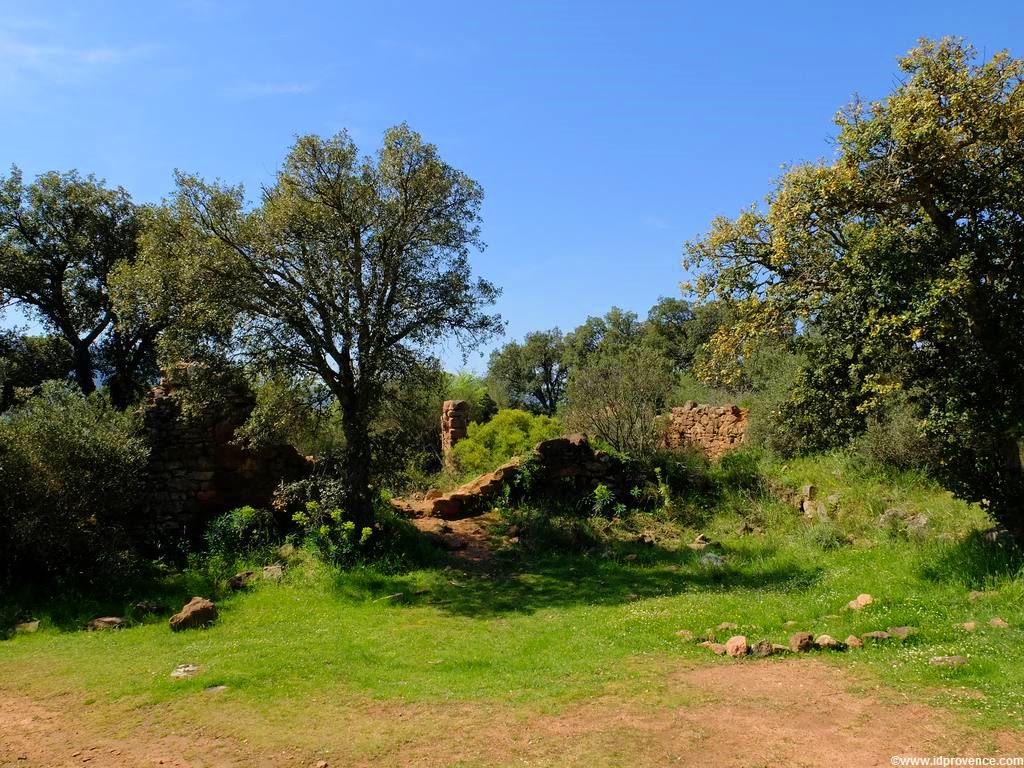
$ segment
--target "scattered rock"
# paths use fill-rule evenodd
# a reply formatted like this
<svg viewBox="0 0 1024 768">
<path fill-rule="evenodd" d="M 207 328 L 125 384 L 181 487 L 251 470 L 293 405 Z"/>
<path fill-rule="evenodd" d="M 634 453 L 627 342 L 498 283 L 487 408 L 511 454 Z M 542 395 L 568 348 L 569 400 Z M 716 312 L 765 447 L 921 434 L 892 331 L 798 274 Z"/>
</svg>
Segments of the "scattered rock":
<svg viewBox="0 0 1024 768">
<path fill-rule="evenodd" d="M 790 637 L 788 645 L 791 651 L 796 652 L 804 652 L 812 650 L 814 646 L 814 636 L 809 632 L 797 632 Z"/>
<path fill-rule="evenodd" d="M 329 763 L 325 760 L 321 760 L 316 763 L 315 768 L 329 768 Z"/>
<path fill-rule="evenodd" d="M 18 634 L 28 634 L 37 632 L 40 625 L 40 621 L 34 619 L 29 621 L 19 623 L 15 625 L 15 632 Z"/>
<path fill-rule="evenodd" d="M 761 527 L 753 524 L 749 521 L 744 521 L 742 525 L 737 530 L 737 535 L 746 535 L 750 534 L 759 535 L 763 532 Z"/>
<path fill-rule="evenodd" d="M 275 563 L 275 564 L 264 566 L 262 570 L 262 575 L 265 580 L 276 582 L 280 582 L 284 575 L 284 566 L 279 563 Z"/>
<path fill-rule="evenodd" d="M 821 634 L 814 641 L 815 646 L 822 649 L 839 650 L 843 650 L 845 646 L 833 637 L 827 634 Z"/>
<path fill-rule="evenodd" d="M 726 645 L 709 641 L 706 641 L 699 644 L 700 646 L 709 648 L 713 652 L 718 655 L 725 655 L 727 651 Z"/>
<path fill-rule="evenodd" d="M 954 627 L 962 629 L 968 632 L 972 632 L 976 631 L 977 627 L 977 622 L 972 620 L 973 621 L 968 621 L 961 624 L 955 624 Z"/>
<path fill-rule="evenodd" d="M 874 602 L 874 598 L 870 594 L 862 593 L 848 603 L 846 608 L 853 610 L 860 610 L 868 605 L 872 604 Z"/>
<path fill-rule="evenodd" d="M 913 516 L 907 519 L 905 524 L 908 538 L 917 541 L 923 540 L 926 536 L 929 519 L 927 515 L 922 513 Z"/>
<path fill-rule="evenodd" d="M 849 648 L 862 648 L 864 644 L 861 639 L 854 635 L 851 635 L 846 638 L 845 643 Z"/>
<path fill-rule="evenodd" d="M 210 686 L 204 689 L 204 692 L 209 693 L 219 693 L 227 690 L 228 686 L 221 684 Z"/>
<path fill-rule="evenodd" d="M 832 508 L 838 507 L 840 500 L 840 494 L 834 493 L 825 498 L 825 504 Z"/>
<path fill-rule="evenodd" d="M 986 591 L 974 591 L 970 591 L 968 595 L 969 602 L 976 602 L 982 599 L 986 599 L 994 596 L 997 593 Z"/>
<path fill-rule="evenodd" d="M 676 636 L 682 639 L 683 641 L 688 642 L 692 641 L 694 638 L 693 632 L 687 629 L 681 629 L 676 632 Z"/>
<path fill-rule="evenodd" d="M 746 636 L 738 635 L 730 638 L 726 643 L 726 653 L 730 656 L 736 658 L 748 655 L 749 648 Z"/>
<path fill-rule="evenodd" d="M 169 675 L 175 679 L 182 679 L 192 677 L 196 675 L 200 672 L 200 668 L 197 664 L 187 663 L 176 666 Z"/>
<path fill-rule="evenodd" d="M 98 631 L 110 629 L 122 629 L 125 625 L 125 621 L 120 617 L 109 616 L 105 617 L 99 617 L 92 620 L 87 624 L 86 629 L 89 631 Z"/>
<path fill-rule="evenodd" d="M 865 644 L 872 641 L 877 642 L 886 640 L 890 638 L 889 633 L 884 631 L 872 631 L 861 634 L 861 639 Z"/>
<path fill-rule="evenodd" d="M 965 665 L 968 663 L 968 659 L 963 656 L 956 655 L 954 656 L 936 656 L 931 658 L 929 662 L 932 666 L 960 667 Z"/>
<path fill-rule="evenodd" d="M 638 559 L 638 555 L 635 553 L 630 553 L 625 556 L 625 560 L 632 562 L 636 561 Z"/>
<path fill-rule="evenodd" d="M 753 644 L 750 648 L 751 655 L 758 657 L 766 657 L 774 654 L 775 650 L 773 644 L 767 640 L 762 640 Z"/>
<path fill-rule="evenodd" d="M 726 564 L 724 558 L 713 553 L 704 553 L 699 559 L 699 564 L 704 567 L 716 569 L 723 568 Z"/>
<path fill-rule="evenodd" d="M 428 490 L 424 496 L 424 500 L 430 501 L 441 498 L 443 496 L 443 492 L 438 489 L 433 488 Z"/>
<path fill-rule="evenodd" d="M 690 545 L 691 549 L 703 549 L 711 545 L 714 543 L 702 533 L 698 533 L 695 537 Z"/>
<path fill-rule="evenodd" d="M 722 622 L 715 628 L 723 631 L 737 629 L 739 625 L 729 622 Z"/>
<path fill-rule="evenodd" d="M 132 606 L 132 613 L 137 617 L 142 616 L 158 614 L 166 612 L 168 608 L 165 604 L 157 601 L 149 600 L 144 600 L 136 603 Z"/>
<path fill-rule="evenodd" d="M 240 591 L 250 586 L 256 575 L 254 571 L 250 570 L 246 570 L 238 573 L 228 579 L 227 584 L 228 588 L 233 591 Z"/>
<path fill-rule="evenodd" d="M 172 616 L 169 620 L 169 624 L 172 631 L 178 631 L 186 629 L 204 627 L 217 619 L 217 611 L 215 606 L 210 600 L 195 595 L 190 602 L 183 607 L 181 611 Z"/>
<path fill-rule="evenodd" d="M 801 495 L 804 500 L 812 500 L 815 498 L 817 491 L 816 487 L 812 484 L 805 484 L 801 490 Z"/>
<path fill-rule="evenodd" d="M 784 621 L 783 627 L 790 628 L 794 627 L 798 625 L 798 622 L 794 620 L 789 620 L 785 622 Z"/>
<path fill-rule="evenodd" d="M 999 617 L 995 617 L 989 620 L 989 624 L 994 628 L 1005 629 L 1009 628 L 1009 624 L 1006 621 Z"/>
</svg>

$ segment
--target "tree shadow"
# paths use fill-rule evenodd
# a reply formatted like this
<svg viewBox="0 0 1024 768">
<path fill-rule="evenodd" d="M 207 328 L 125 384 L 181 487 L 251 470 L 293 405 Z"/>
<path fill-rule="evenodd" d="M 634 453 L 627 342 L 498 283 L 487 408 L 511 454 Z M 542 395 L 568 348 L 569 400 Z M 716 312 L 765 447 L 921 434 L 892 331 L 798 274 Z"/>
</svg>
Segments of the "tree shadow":
<svg viewBox="0 0 1024 768">
<path fill-rule="evenodd" d="M 621 552 L 591 553 L 555 553 L 523 557 L 511 552 L 495 559 L 487 569 L 453 566 L 434 572 L 433 584 L 425 590 L 409 575 L 340 574 L 335 585 L 339 594 L 349 599 L 364 599 L 404 606 L 433 606 L 450 615 L 484 618 L 514 613 L 529 614 L 545 609 L 578 605 L 611 606 L 643 599 L 673 596 L 689 592 L 726 593 L 738 589 L 769 589 L 799 592 L 813 588 L 823 576 L 823 568 L 770 564 L 773 547 L 759 548 L 755 557 L 745 558 L 742 553 L 719 550 L 714 556 L 723 558 L 723 565 L 704 565 L 700 559 L 709 552 L 689 550 L 674 551 L 651 545 L 629 560 Z"/>
<path fill-rule="evenodd" d="M 972 531 L 969 535 L 951 545 L 943 547 L 922 569 L 922 576 L 929 581 L 940 583 L 954 581 L 964 583 L 968 588 L 981 590 L 998 578 L 1013 578 L 1024 571 L 1024 548 L 991 536 L 988 532 Z"/>
</svg>

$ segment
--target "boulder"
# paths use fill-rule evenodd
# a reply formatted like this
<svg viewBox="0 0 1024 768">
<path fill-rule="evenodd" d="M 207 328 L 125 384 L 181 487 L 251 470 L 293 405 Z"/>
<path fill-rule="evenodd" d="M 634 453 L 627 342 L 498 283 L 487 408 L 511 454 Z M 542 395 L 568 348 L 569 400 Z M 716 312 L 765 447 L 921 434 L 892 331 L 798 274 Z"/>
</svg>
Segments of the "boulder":
<svg viewBox="0 0 1024 768">
<path fill-rule="evenodd" d="M 973 621 L 968 621 L 961 624 L 955 624 L 954 627 L 962 629 L 968 632 L 972 632 L 976 631 L 977 627 L 977 622 L 972 620 Z"/>
<path fill-rule="evenodd" d="M 33 620 L 17 623 L 15 626 L 15 632 L 18 634 L 28 634 L 37 632 L 40 625 L 40 620 L 33 619 Z"/>
<path fill-rule="evenodd" d="M 989 622 L 990 626 L 994 628 L 1005 629 L 1009 628 L 1009 624 L 1003 619 L 999 617 L 993 617 Z"/>
<path fill-rule="evenodd" d="M 169 624 L 172 631 L 179 631 L 194 628 L 204 628 L 215 620 L 218 614 L 215 605 L 209 600 L 203 597 L 195 596 L 177 613 L 170 618 Z"/>
<path fill-rule="evenodd" d="M 713 652 L 718 655 L 725 655 L 727 651 L 726 645 L 709 641 L 706 641 L 699 644 L 702 647 L 707 647 Z"/>
<path fill-rule="evenodd" d="M 726 643 L 726 653 L 730 656 L 736 658 L 748 655 L 749 648 L 746 636 L 738 635 L 730 638 Z"/>
<path fill-rule="evenodd" d="M 716 629 L 724 631 L 729 630 L 737 629 L 739 625 L 731 622 L 723 622 L 718 625 Z"/>
<path fill-rule="evenodd" d="M 775 646 L 769 640 L 762 640 L 753 644 L 750 648 L 750 654 L 756 657 L 763 657 L 770 656 L 776 653 Z"/>
<path fill-rule="evenodd" d="M 844 642 L 848 648 L 862 648 L 864 644 L 861 639 L 854 635 L 849 635 Z"/>
<path fill-rule="evenodd" d="M 820 634 L 815 640 L 815 646 L 821 649 L 838 650 L 843 650 L 845 645 L 830 635 L 826 634 Z"/>
<path fill-rule="evenodd" d="M 262 575 L 263 579 L 274 582 L 280 582 L 284 575 L 284 566 L 279 563 L 264 566 L 262 570 Z"/>
<path fill-rule="evenodd" d="M 869 642 L 878 642 L 886 640 L 890 638 L 889 633 L 884 631 L 872 631 L 861 634 L 861 639 L 865 644 Z"/>
<path fill-rule="evenodd" d="M 125 621 L 120 617 L 109 616 L 105 617 L 99 617 L 92 620 L 87 624 L 86 629 L 90 631 L 98 631 L 110 629 L 122 629 L 125 625 Z"/>
<path fill-rule="evenodd" d="M 874 603 L 874 599 L 870 594 L 862 593 L 848 603 L 846 608 L 853 610 L 860 610 L 865 607 Z"/>
<path fill-rule="evenodd" d="M 197 664 L 186 663 L 175 667 L 169 675 L 174 679 L 182 679 L 192 677 L 199 673 L 200 668 Z"/>
<path fill-rule="evenodd" d="M 250 570 L 246 570 L 238 573 L 228 579 L 227 584 L 228 588 L 232 591 L 240 591 L 250 586 L 256 575 L 254 571 Z"/>
<path fill-rule="evenodd" d="M 694 638 L 693 632 L 687 629 L 681 629 L 676 632 L 676 636 L 686 642 L 691 642 Z"/>
<path fill-rule="evenodd" d="M 796 632 L 789 639 L 789 647 L 792 652 L 805 652 L 814 649 L 814 636 L 809 632 Z"/>
</svg>

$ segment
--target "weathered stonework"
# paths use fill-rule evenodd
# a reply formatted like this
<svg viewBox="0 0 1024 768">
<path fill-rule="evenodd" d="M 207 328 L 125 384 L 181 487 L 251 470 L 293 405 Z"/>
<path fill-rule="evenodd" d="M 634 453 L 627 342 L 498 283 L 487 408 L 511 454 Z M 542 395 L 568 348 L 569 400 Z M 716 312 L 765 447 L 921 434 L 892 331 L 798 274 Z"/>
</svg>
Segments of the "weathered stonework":
<svg viewBox="0 0 1024 768">
<path fill-rule="evenodd" d="M 273 491 L 282 480 L 298 479 L 309 473 L 310 463 L 290 446 L 268 446 L 253 450 L 232 443 L 237 428 L 244 424 L 255 405 L 255 395 L 243 384 L 233 386 L 220 400 L 218 406 L 197 414 L 183 412 L 177 392 L 189 385 L 190 367 L 182 365 L 152 389 L 143 411 L 144 424 L 151 448 L 144 503 L 147 521 L 156 528 L 157 539 L 167 541 L 169 537 L 191 538 L 199 535 L 212 517 L 239 506 L 269 507 Z"/>
<path fill-rule="evenodd" d="M 711 405 L 699 405 L 692 400 L 681 406 L 672 409 L 669 422 L 662 437 L 663 446 L 669 448 L 695 447 L 711 459 L 716 459 L 731 451 L 738 449 L 745 440 L 748 423 L 748 410 L 734 405 L 715 406 Z"/>
<path fill-rule="evenodd" d="M 441 440 L 442 454 L 446 466 L 450 465 L 450 456 L 451 450 L 457 442 L 467 436 L 469 420 L 469 405 L 467 401 L 461 400 L 448 400 L 443 403 L 441 422 Z"/>
</svg>

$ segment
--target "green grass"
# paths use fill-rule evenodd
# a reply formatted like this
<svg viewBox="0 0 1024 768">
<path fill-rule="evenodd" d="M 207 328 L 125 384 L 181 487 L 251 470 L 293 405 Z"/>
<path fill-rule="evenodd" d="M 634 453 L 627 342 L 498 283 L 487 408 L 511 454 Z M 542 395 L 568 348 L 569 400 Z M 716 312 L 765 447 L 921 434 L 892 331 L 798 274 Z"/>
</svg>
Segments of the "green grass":
<svg viewBox="0 0 1024 768">
<path fill-rule="evenodd" d="M 208 630 L 172 634 L 163 619 L 115 632 L 73 632 L 65 614 L 57 627 L 44 612 L 42 631 L 0 643 L 0 676 L 3 686 L 43 697 L 70 690 L 93 702 L 147 710 L 171 704 L 185 711 L 201 706 L 206 686 L 224 684 L 237 705 L 268 713 L 285 702 L 310 703 L 325 695 L 389 702 L 503 703 L 543 711 L 613 691 L 626 697 L 657 689 L 668 668 L 679 663 L 731 663 L 675 636 L 680 628 L 700 633 L 723 622 L 735 622 L 749 639 L 782 642 L 797 628 L 839 637 L 908 624 L 919 630 L 911 639 L 839 654 L 817 654 L 840 665 L 865 670 L 916 698 L 950 705 L 987 727 L 1024 727 L 1024 579 L 1019 558 L 977 536 L 985 516 L 917 477 L 858 474 L 842 457 L 827 457 L 770 468 L 793 487 L 813 481 L 824 495 L 840 492 L 840 509 L 828 523 L 808 521 L 791 508 L 751 490 L 724 490 L 702 528 L 726 563 L 721 569 L 701 564 L 701 553 L 684 546 L 697 531 L 656 516 L 640 521 L 662 532 L 653 547 L 620 537 L 617 544 L 591 554 L 508 556 L 489 574 L 438 568 L 390 576 L 367 570 L 339 572 L 308 559 L 290 570 L 284 581 L 218 600 L 222 618 Z M 871 527 L 879 512 L 896 505 L 930 515 L 928 538 L 919 543 Z M 966 655 L 971 663 L 957 670 L 930 666 L 931 655 Z M 202 673 L 191 680 L 171 681 L 170 669 L 185 662 L 200 664 Z M 844 610 L 845 603 L 865 591 L 878 601 L 861 612 Z M 743 519 L 760 524 L 763 534 L 739 534 Z M 952 626 L 973 618 L 980 626 L 972 635 Z M 1009 621 L 1010 630 L 987 626 L 993 615 Z M 971 589 L 992 593 L 974 603 L 967 599 Z M 199 582 L 175 587 L 179 596 Z M 402 600 L 380 599 L 399 592 Z"/>
</svg>

